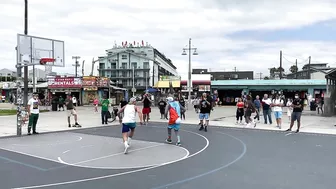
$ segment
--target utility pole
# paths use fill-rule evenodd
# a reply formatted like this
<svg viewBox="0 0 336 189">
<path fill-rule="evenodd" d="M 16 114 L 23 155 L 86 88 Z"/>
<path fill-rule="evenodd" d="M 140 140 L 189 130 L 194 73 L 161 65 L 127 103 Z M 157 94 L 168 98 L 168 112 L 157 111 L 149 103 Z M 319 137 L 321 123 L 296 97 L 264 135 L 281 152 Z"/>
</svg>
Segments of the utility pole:
<svg viewBox="0 0 336 189">
<path fill-rule="evenodd" d="M 132 68 L 132 82 L 133 80 L 132 85 L 133 85 L 132 90 L 133 98 L 135 95 L 135 91 L 136 93 L 135 89 L 135 85 L 134 81 L 135 83 L 134 72 L 134 65 Z"/>
<path fill-rule="evenodd" d="M 295 73 L 295 78 L 297 79 L 298 66 L 297 65 L 297 60 L 296 58 L 295 64 L 296 68 Z"/>
<path fill-rule="evenodd" d="M 75 66 L 75 77 L 77 77 L 78 73 L 77 75 L 78 67 L 80 67 L 80 65 L 78 61 L 80 58 L 80 56 L 72 56 L 72 59 L 75 59 L 75 64 L 72 64 L 72 66 Z"/>
<path fill-rule="evenodd" d="M 281 81 L 282 78 L 282 73 L 283 75 L 282 70 L 282 51 L 280 51 L 280 76 L 279 76 Z"/>
<path fill-rule="evenodd" d="M 259 80 L 263 79 L 262 78 L 262 72 L 260 72 L 256 74 L 260 75 L 259 76 Z"/>
<path fill-rule="evenodd" d="M 308 79 L 311 79 L 311 56 L 309 56 L 308 69 Z"/>
<path fill-rule="evenodd" d="M 234 72 L 237 72 L 237 68 L 235 66 L 234 68 Z"/>
<path fill-rule="evenodd" d="M 148 89 L 148 85 L 147 82 L 148 84 L 147 76 L 147 72 L 145 72 L 145 80 L 146 92 L 146 94 Z"/>
</svg>

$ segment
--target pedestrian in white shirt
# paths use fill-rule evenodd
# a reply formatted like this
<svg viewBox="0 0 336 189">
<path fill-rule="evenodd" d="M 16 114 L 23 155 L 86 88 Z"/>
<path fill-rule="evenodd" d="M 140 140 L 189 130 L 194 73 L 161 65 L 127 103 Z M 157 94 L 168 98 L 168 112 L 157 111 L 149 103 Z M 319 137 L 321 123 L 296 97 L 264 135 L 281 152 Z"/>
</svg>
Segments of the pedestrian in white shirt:
<svg viewBox="0 0 336 189">
<path fill-rule="evenodd" d="M 282 108 L 284 104 L 283 100 L 282 100 L 278 94 L 277 93 L 275 99 L 272 100 L 272 105 L 276 121 L 277 125 L 278 128 L 281 129 L 282 115 Z"/>
<path fill-rule="evenodd" d="M 271 107 L 272 100 L 269 98 L 267 94 L 264 94 L 264 98 L 262 100 L 262 107 L 263 111 L 264 123 L 267 124 L 267 117 L 269 121 L 269 124 L 272 124 Z"/>
<path fill-rule="evenodd" d="M 38 134 L 40 133 L 36 132 L 36 127 L 39 117 L 39 105 L 38 94 L 36 93 L 34 93 L 32 98 L 28 101 L 28 109 L 27 107 L 29 117 L 28 130 L 28 135 L 31 135 L 31 129 L 33 132 L 33 134 Z"/>
</svg>

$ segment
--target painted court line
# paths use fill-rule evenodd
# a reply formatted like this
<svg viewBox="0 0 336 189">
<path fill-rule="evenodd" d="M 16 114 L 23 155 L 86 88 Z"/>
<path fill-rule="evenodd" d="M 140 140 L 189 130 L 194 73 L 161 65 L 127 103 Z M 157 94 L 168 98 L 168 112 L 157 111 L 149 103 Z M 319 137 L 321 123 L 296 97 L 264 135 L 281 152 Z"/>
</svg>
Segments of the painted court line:
<svg viewBox="0 0 336 189">
<path fill-rule="evenodd" d="M 26 163 L 19 161 L 14 160 L 1 156 L 0 155 L 0 159 L 13 163 L 25 166 L 31 168 L 36 169 L 40 171 L 46 171 L 46 169 L 36 166 L 32 165 L 28 163 Z"/>
<path fill-rule="evenodd" d="M 96 158 L 91 159 L 82 161 L 75 163 L 68 163 L 62 160 L 61 157 L 59 157 L 57 158 L 59 162 L 64 164 L 73 166 L 78 165 L 84 163 L 90 162 L 103 159 L 115 156 L 124 154 L 124 152 L 119 152 L 121 153 L 117 153 L 109 155 L 103 156 Z M 166 145 L 164 144 L 156 144 L 158 145 L 154 145 L 145 147 L 132 150 L 128 151 L 131 152 L 139 151 L 143 150 L 156 147 Z"/>
<path fill-rule="evenodd" d="M 12 144 L 10 145 L 25 147 L 32 147 L 47 146 L 54 146 L 64 144 L 75 142 L 81 141 L 84 138 L 82 137 L 77 136 L 75 137 L 79 139 L 71 141 L 70 140 L 56 141 L 55 141 L 52 143 L 45 143 L 41 142 L 36 144 L 28 145 L 16 144 Z"/>
<path fill-rule="evenodd" d="M 112 167 L 104 166 L 96 166 L 82 165 L 78 165 L 66 164 L 66 162 L 61 162 L 67 165 L 72 166 L 83 168 L 104 169 L 136 169 L 152 167 L 161 165 L 166 163 L 149 164 L 147 165 L 132 166 L 126 167 L 127 166 L 123 166 L 115 167 L 117 166 Z M 179 159 L 183 159 L 187 158 L 190 154 L 190 152 L 185 148 L 178 146 L 174 146 L 174 147 L 183 149 L 186 153 L 185 154 L 182 158 L 177 158 Z"/>
<path fill-rule="evenodd" d="M 191 181 L 199 178 L 205 176 L 212 174 L 230 166 L 231 165 L 239 161 L 246 153 L 247 149 L 247 145 L 240 139 L 231 135 L 221 132 L 215 132 L 217 133 L 228 136 L 240 142 L 243 147 L 242 153 L 235 159 L 232 161 L 224 165 L 217 168 L 204 173 L 178 181 L 164 185 L 152 188 L 153 189 L 160 189 L 167 188 L 174 185 L 183 184 L 183 183 Z"/>
<path fill-rule="evenodd" d="M 14 189 L 26 189 L 41 188 L 48 187 L 65 185 L 79 183 L 85 182 L 92 181 L 109 178 L 125 175 L 138 172 L 154 169 L 160 167 L 174 163 L 190 158 L 197 155 L 207 149 L 210 143 L 208 139 L 205 136 L 195 132 L 181 129 L 179 130 L 182 131 L 194 134 L 195 135 L 199 136 L 205 140 L 206 144 L 203 148 L 196 152 L 197 153 L 192 154 L 185 158 L 183 158 L 162 164 L 157 166 L 149 167 L 141 169 L 134 170 L 120 173 L 102 176 L 83 179 L 74 180 L 70 181 L 54 183 L 50 184 L 39 185 L 23 187 L 13 188 Z M 147 127 L 151 127 L 155 128 L 166 129 L 166 127 L 161 127 L 149 126 L 145 126 Z"/>
</svg>

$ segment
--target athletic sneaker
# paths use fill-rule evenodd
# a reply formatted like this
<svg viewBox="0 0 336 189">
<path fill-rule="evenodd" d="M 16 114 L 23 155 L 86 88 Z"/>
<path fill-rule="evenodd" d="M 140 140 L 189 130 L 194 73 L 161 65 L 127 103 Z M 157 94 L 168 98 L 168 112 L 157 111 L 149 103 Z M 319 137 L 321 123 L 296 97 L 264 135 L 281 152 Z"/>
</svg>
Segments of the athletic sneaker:
<svg viewBox="0 0 336 189">
<path fill-rule="evenodd" d="M 181 146 L 181 142 L 177 142 L 176 144 L 177 146 Z"/>
<path fill-rule="evenodd" d="M 124 154 L 127 154 L 128 152 L 129 146 L 127 142 L 125 142 L 124 145 L 125 147 Z"/>
<path fill-rule="evenodd" d="M 166 140 L 167 143 L 171 144 L 172 142 L 172 140 L 168 138 Z"/>
</svg>

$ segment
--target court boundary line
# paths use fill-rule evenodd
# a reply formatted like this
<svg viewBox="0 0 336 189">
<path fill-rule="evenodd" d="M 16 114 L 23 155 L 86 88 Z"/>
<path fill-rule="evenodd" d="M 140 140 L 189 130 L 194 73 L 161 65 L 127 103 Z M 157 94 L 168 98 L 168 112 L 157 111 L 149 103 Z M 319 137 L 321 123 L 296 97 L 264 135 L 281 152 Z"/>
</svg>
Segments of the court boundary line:
<svg viewBox="0 0 336 189">
<path fill-rule="evenodd" d="M 48 187 L 65 185 L 79 183 L 90 181 L 98 180 L 120 176 L 134 173 L 144 171 L 153 169 L 167 165 L 182 161 L 188 159 L 201 153 L 208 148 L 208 147 L 210 143 L 208 139 L 208 138 L 201 134 L 195 132 L 182 129 L 179 130 L 182 131 L 194 134 L 199 136 L 205 140 L 206 142 L 206 144 L 203 148 L 196 152 L 183 159 L 164 163 L 160 165 L 151 167 L 146 167 L 146 168 L 129 171 L 125 172 L 107 175 L 104 176 L 94 177 L 84 179 L 80 179 L 69 181 L 55 183 L 39 185 L 22 187 L 12 188 L 13 189 L 26 189 L 41 188 Z M 148 127 L 157 128 L 166 129 L 166 127 L 150 126 L 145 126 Z"/>
<path fill-rule="evenodd" d="M 150 188 L 152 189 L 161 189 L 176 185 L 181 184 L 197 179 L 201 177 L 206 176 L 219 171 L 228 167 L 234 164 L 244 157 L 247 151 L 247 146 L 245 142 L 244 142 L 240 139 L 234 136 L 223 132 L 215 131 L 217 133 L 228 136 L 238 141 L 243 147 L 243 149 L 239 156 L 233 160 L 226 164 L 217 168 L 192 177 L 187 178 L 179 181 L 174 182 L 159 186 L 155 187 Z"/>
<path fill-rule="evenodd" d="M 70 164 L 69 164 L 61 159 L 59 159 L 59 161 L 61 160 L 63 164 L 69 165 L 70 166 L 82 168 L 97 169 L 131 169 L 136 169 L 152 167 L 161 165 L 163 163 L 153 164 L 145 165 L 141 166 L 123 167 L 110 167 L 104 166 L 104 167 L 84 165 Z M 190 153 L 187 149 L 182 147 L 176 146 L 176 148 L 180 148 L 184 150 L 185 151 L 185 155 L 183 157 L 175 159 L 178 160 L 182 160 L 186 158 L 190 155 Z M 162 145 L 151 146 L 153 147 L 162 146 L 166 144 L 162 144 Z M 124 154 L 123 152 L 121 153 L 118 153 L 118 155 L 121 154 L 120 155 Z M 140 149 L 143 150 L 149 149 L 147 148 L 145 149 Z M 168 145 L 166 146 L 171 146 L 169 145 Z M 112 155 L 117 155 L 115 154 L 114 154 Z M 130 150 L 129 152 L 131 152 Z M 106 158 L 108 158 L 107 156 Z"/>
</svg>

